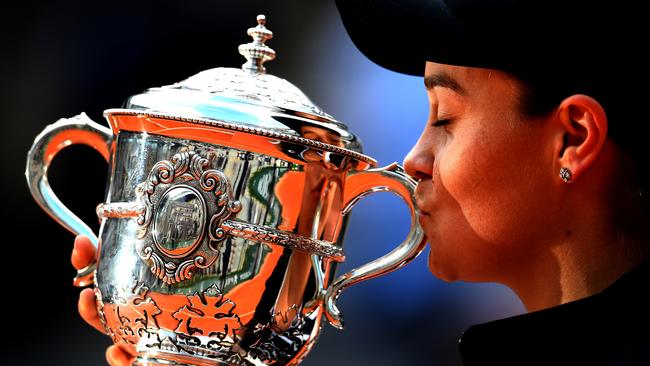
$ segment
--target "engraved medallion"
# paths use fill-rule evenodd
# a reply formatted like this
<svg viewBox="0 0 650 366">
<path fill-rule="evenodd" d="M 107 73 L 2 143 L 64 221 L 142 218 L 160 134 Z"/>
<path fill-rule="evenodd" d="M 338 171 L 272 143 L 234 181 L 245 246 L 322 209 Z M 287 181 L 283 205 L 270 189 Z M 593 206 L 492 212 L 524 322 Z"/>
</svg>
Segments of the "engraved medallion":
<svg viewBox="0 0 650 366">
<path fill-rule="evenodd" d="M 225 175 L 216 169 L 206 169 L 209 165 L 209 160 L 192 151 L 175 154 L 171 160 L 158 161 L 150 172 L 146 181 L 138 185 L 136 190 L 141 211 L 137 221 L 140 228 L 138 237 L 142 240 L 135 245 L 139 255 L 150 267 L 151 272 L 169 285 L 191 278 L 196 268 L 207 268 L 213 264 L 219 256 L 220 244 L 225 237 L 224 231 L 221 227 L 223 221 L 241 209 L 241 202 L 232 199 L 230 185 Z M 204 229 L 209 219 L 208 235 L 204 235 Z"/>
</svg>

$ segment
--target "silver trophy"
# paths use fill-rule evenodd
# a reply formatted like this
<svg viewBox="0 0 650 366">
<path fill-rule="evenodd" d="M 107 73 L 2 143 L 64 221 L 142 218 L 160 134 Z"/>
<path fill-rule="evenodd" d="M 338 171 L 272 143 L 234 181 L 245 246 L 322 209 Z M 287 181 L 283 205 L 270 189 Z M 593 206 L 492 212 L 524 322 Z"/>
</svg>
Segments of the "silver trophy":
<svg viewBox="0 0 650 366">
<path fill-rule="evenodd" d="M 346 127 L 312 103 L 299 89 L 285 80 L 265 73 L 264 63 L 276 55 L 264 42 L 272 37 L 261 14 L 256 26 L 247 31 L 254 41 L 240 46 L 239 51 L 247 60 L 241 68 L 216 68 L 202 72 L 174 85 L 153 88 L 129 98 L 123 109 L 107 109 L 104 114 L 111 128 L 99 125 L 83 114 L 48 125 L 36 138 L 27 158 L 26 178 L 34 198 L 45 211 L 71 232 L 90 236 L 97 246 L 96 263 L 79 271 L 74 284 L 83 286 L 94 283 L 99 314 L 109 337 L 136 358 L 135 365 L 297 365 L 314 345 L 324 318 L 336 328 L 343 328 L 342 316 L 336 306 L 337 297 L 347 286 L 390 272 L 415 258 L 423 250 L 424 242 L 413 194 L 417 183 L 396 163 L 377 169 L 375 160 L 363 154 L 359 140 Z M 407 239 L 387 255 L 334 279 L 335 265 L 345 259 L 342 240 L 350 210 L 360 198 L 378 191 L 394 191 L 410 208 L 412 223 Z M 102 225 L 98 237 L 57 199 L 47 180 L 47 170 L 56 153 L 71 144 L 87 144 L 101 153 L 109 163 L 109 181 L 105 201 L 96 208 Z"/>
</svg>

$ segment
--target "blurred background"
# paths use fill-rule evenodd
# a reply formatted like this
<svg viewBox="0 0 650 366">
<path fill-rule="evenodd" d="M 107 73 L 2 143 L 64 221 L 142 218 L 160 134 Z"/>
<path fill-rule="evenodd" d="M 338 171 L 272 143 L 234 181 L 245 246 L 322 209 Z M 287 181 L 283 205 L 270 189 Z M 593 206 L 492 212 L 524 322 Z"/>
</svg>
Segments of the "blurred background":
<svg viewBox="0 0 650 366">
<path fill-rule="evenodd" d="M 3 165 L 2 193 L 9 201 L 2 205 L 4 293 L 1 300 L 3 327 L 3 365 L 65 364 L 70 365 L 105 365 L 104 351 L 110 339 L 83 323 L 76 310 L 79 289 L 72 286 L 74 271 L 69 260 L 74 236 L 50 219 L 31 198 L 23 175 L 27 151 L 37 134 L 48 124 L 84 111 L 95 121 L 106 125 L 102 110 L 121 106 L 125 99 L 150 87 L 170 84 L 215 66 L 239 67 L 244 61 L 237 51 L 238 44 L 251 42 L 245 31 L 255 24 L 256 14 L 264 13 L 275 38 L 266 43 L 277 52 L 277 59 L 266 64 L 269 73 L 290 80 L 324 110 L 346 124 L 364 143 L 365 152 L 383 165 L 402 160 L 417 139 L 427 117 L 427 99 L 421 78 L 392 73 L 370 62 L 352 44 L 341 23 L 333 0 L 155 1 L 20 1 L 12 4 L 12 10 L 3 12 L 0 35 L 3 47 L 0 65 L 2 159 Z M 346 330 L 340 331 L 327 325 L 304 365 L 388 365 L 400 364 L 461 365 L 456 343 L 463 331 L 470 325 L 522 313 L 525 309 L 509 289 L 495 284 L 446 283 L 434 278 L 426 268 L 427 250 L 410 265 L 388 275 L 347 289 L 338 303 L 346 319 Z M 405 238 L 409 224 L 408 210 L 398 197 L 386 193 L 373 195 L 359 203 L 352 213 L 346 238 L 347 262 L 339 268 L 339 274 L 386 253 Z M 100 156 L 88 147 L 73 146 L 63 151 L 54 161 L 48 177 L 59 198 L 96 230 L 99 226 L 93 209 L 103 200 L 107 166 Z"/>
</svg>

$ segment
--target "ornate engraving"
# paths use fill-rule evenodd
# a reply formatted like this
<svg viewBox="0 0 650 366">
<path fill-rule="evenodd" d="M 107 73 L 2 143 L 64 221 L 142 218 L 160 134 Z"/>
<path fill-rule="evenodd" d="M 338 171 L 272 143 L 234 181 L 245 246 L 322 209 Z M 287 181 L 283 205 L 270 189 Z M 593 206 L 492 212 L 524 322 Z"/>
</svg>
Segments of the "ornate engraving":
<svg viewBox="0 0 650 366">
<path fill-rule="evenodd" d="M 222 236 L 226 234 L 233 236 L 251 240 L 255 240 L 287 247 L 291 249 L 296 249 L 306 251 L 336 261 L 341 262 L 345 260 L 344 252 L 342 248 L 336 246 L 331 242 L 307 238 L 287 232 L 234 220 L 224 220 L 221 225 L 212 231 L 215 233 Z M 142 253 L 150 262 L 152 272 L 159 276 L 163 276 L 166 269 L 165 264 L 162 259 L 149 248 L 145 248 Z M 109 213 L 118 212 L 110 207 L 116 203 L 103 204 L 106 210 L 101 210 L 102 214 L 100 217 L 112 217 L 117 218 L 126 217 L 128 216 L 112 215 Z M 169 265 L 168 276 L 175 276 L 177 265 Z M 201 263 L 201 258 L 193 264 L 198 267 Z M 138 211 L 134 210 L 128 211 L 132 213 L 145 212 L 142 210 Z"/>
<path fill-rule="evenodd" d="M 112 338 L 114 343 L 122 342 L 134 346 L 138 344 L 141 338 L 151 338 L 155 332 L 159 329 L 156 319 L 157 315 L 161 314 L 161 310 L 149 295 L 149 288 L 133 280 L 130 286 L 118 290 L 112 300 L 112 304 L 105 304 L 100 291 L 96 287 L 96 294 L 98 299 L 97 304 L 99 310 L 100 318 L 106 329 L 108 335 Z"/>
<path fill-rule="evenodd" d="M 111 302 L 104 303 L 99 288 L 95 288 L 100 318 L 108 334 L 116 344 L 122 343 L 134 352 L 147 352 L 158 351 L 204 357 L 218 360 L 233 365 L 252 366 L 253 364 L 245 359 L 246 354 L 241 355 L 232 349 L 243 326 L 238 316 L 234 311 L 236 304 L 225 297 L 217 286 L 213 285 L 200 293 L 196 292 L 192 295 L 186 297 L 187 302 L 171 313 L 178 322 L 172 335 L 159 326 L 158 316 L 162 313 L 150 293 L 148 288 L 134 278 L 129 285 L 116 291 Z"/>
<path fill-rule="evenodd" d="M 286 364 L 294 358 L 296 353 L 309 340 L 309 335 L 304 332 L 306 322 L 311 320 L 304 316 L 298 307 L 295 305 L 284 311 L 274 312 L 272 320 L 269 324 L 263 325 L 258 324 L 255 328 L 253 332 L 259 339 L 251 345 L 248 353 L 249 357 L 270 363 L 275 363 Z M 283 330 L 279 323 L 285 323 L 292 318 L 289 328 Z"/>
<path fill-rule="evenodd" d="M 137 238 L 142 239 L 136 246 L 139 256 L 149 264 L 151 272 L 167 284 L 177 283 L 191 278 L 195 269 L 209 267 L 218 259 L 220 243 L 225 237 L 225 233 L 221 226 L 224 221 L 241 209 L 241 203 L 231 197 L 229 182 L 223 173 L 215 169 L 207 169 L 209 160 L 192 151 L 175 154 L 171 160 L 158 161 L 149 173 L 147 180 L 136 187 L 139 214 L 137 221 L 140 228 Z M 208 216 L 209 220 L 207 236 L 203 231 Z"/>
<path fill-rule="evenodd" d="M 127 202 L 115 202 L 113 203 L 103 204 L 99 204 L 96 209 L 96 214 L 100 219 L 105 218 L 124 218 L 137 217 L 143 214 L 145 208 L 139 204 L 135 203 Z"/>
<path fill-rule="evenodd" d="M 315 239 L 311 239 L 278 230 L 268 227 L 263 227 L 242 222 L 230 220 L 225 220 L 221 227 L 226 233 L 230 235 L 284 246 L 292 249 L 296 249 L 319 255 L 340 262 L 346 260 L 342 249 L 329 242 Z"/>
<path fill-rule="evenodd" d="M 192 336 L 196 334 L 211 337 L 216 337 L 224 345 L 232 345 L 232 340 L 236 338 L 237 333 L 243 326 L 238 315 L 234 311 L 235 305 L 231 300 L 224 298 L 222 293 L 216 285 L 213 285 L 201 293 L 195 293 L 191 296 L 187 296 L 190 304 L 182 307 L 172 314 L 173 318 L 180 322 L 174 332 Z"/>
</svg>

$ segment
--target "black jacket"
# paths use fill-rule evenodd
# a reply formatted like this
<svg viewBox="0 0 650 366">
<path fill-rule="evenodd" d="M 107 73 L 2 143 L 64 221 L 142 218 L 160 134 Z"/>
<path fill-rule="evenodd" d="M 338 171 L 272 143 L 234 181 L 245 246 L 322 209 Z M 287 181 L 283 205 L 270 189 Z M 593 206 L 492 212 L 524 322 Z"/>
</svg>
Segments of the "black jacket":
<svg viewBox="0 0 650 366">
<path fill-rule="evenodd" d="M 646 261 L 619 279 L 601 293 L 584 299 L 535 312 L 470 327 L 461 337 L 459 344 L 462 359 L 465 366 L 484 365 L 601 365 L 605 366 L 634 365 L 650 365 L 650 261 Z"/>
</svg>

